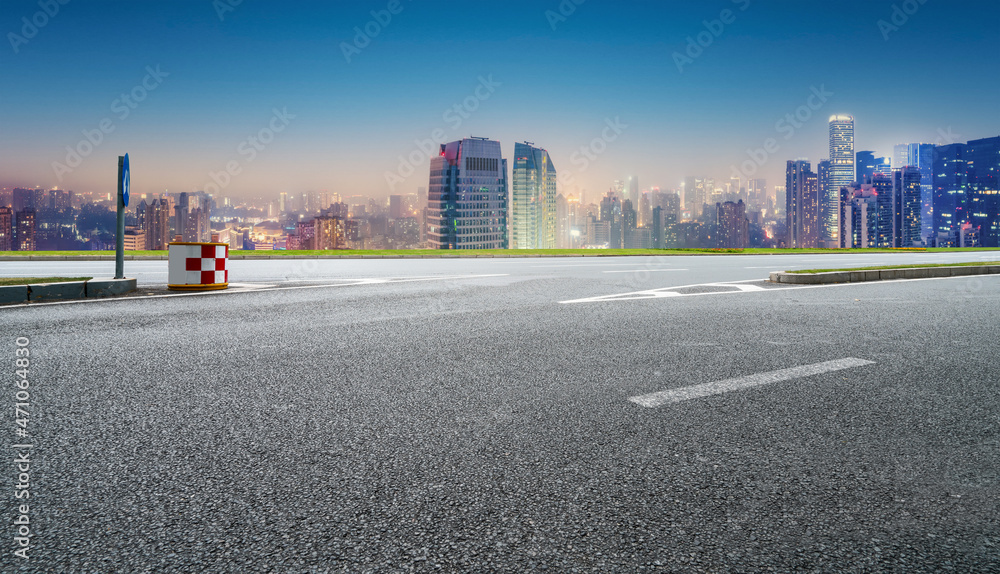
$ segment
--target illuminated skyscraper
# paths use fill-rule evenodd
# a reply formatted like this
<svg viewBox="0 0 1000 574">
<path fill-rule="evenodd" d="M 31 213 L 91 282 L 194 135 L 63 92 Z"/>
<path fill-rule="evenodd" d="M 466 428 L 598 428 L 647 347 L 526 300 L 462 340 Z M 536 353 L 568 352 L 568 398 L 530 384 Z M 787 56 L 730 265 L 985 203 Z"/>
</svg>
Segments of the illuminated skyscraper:
<svg viewBox="0 0 1000 574">
<path fill-rule="evenodd" d="M 547 151 L 525 142 L 515 144 L 514 157 L 511 216 L 511 249 L 553 249 L 557 247 L 556 233 L 557 229 L 557 173 Z"/>
<path fill-rule="evenodd" d="M 787 246 L 791 248 L 814 248 L 818 247 L 820 237 L 819 230 L 819 204 L 817 175 L 811 171 L 811 163 L 804 160 L 787 161 L 786 174 L 786 221 L 788 233 Z"/>
<path fill-rule="evenodd" d="M 933 201 L 934 239 L 937 247 L 954 247 L 959 245 L 958 233 L 962 224 L 969 221 L 969 187 L 965 144 L 957 143 L 935 147 L 934 153 L 934 197 Z"/>
<path fill-rule="evenodd" d="M 35 234 L 36 228 L 36 211 L 32 206 L 21 211 L 15 213 L 15 238 L 18 251 L 36 251 L 36 246 Z"/>
<path fill-rule="evenodd" d="M 826 247 L 835 247 L 839 245 L 840 215 L 840 191 L 842 187 L 850 187 L 855 181 L 855 128 L 854 117 L 849 115 L 835 115 L 830 118 L 829 127 L 829 181 L 820 199 L 822 220 L 820 234 L 820 239 Z"/>
<path fill-rule="evenodd" d="M 10 207 L 0 206 L 0 251 L 13 251 L 13 231 L 12 227 L 13 221 L 13 211 Z"/>
<path fill-rule="evenodd" d="M 440 155 L 431 159 L 428 193 L 428 244 L 433 249 L 508 249 L 508 206 L 507 161 L 502 158 L 500 142 L 482 138 L 469 138 L 440 145 Z"/>
<path fill-rule="evenodd" d="M 898 170 L 894 170 L 893 177 L 894 212 L 894 224 L 895 232 L 894 247 L 910 247 L 921 244 L 921 174 L 919 168 L 911 165 Z"/>
</svg>

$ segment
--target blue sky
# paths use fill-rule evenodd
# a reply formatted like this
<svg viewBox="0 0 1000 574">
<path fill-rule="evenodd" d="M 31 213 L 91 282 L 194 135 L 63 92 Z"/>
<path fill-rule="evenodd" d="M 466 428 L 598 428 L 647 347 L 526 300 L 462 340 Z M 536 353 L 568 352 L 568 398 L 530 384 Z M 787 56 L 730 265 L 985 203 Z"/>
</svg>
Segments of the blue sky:
<svg viewBox="0 0 1000 574">
<path fill-rule="evenodd" d="M 219 16 L 219 8 L 237 0 L 178 0 L 154 2 L 71 0 L 49 18 L 37 1 L 5 0 L 0 22 L 6 41 L 0 47 L 0 185 L 58 186 L 79 191 L 112 191 L 118 154 L 131 153 L 134 192 L 189 191 L 217 185 L 220 196 L 253 197 L 311 190 L 375 196 L 411 192 L 426 184 L 428 163 L 416 143 L 435 134 L 450 140 L 473 135 L 499 139 L 509 157 L 516 141 L 529 140 L 549 150 L 558 170 L 572 176 L 563 191 L 597 197 L 615 180 L 637 175 L 642 186 L 677 187 L 685 175 L 726 178 L 770 137 L 781 144 L 755 171 L 772 185 L 782 183 L 785 160 L 805 156 L 815 162 L 826 156 L 827 117 L 845 112 L 857 117 L 857 147 L 889 154 L 894 142 L 939 140 L 949 131 L 961 140 L 1000 135 L 1000 66 L 995 57 L 1000 9 L 995 2 L 850 0 L 834 2 L 743 0 L 612 2 L 602 0 L 475 3 L 400 0 L 397 13 L 347 62 L 342 47 L 354 43 L 355 28 L 374 30 L 372 11 L 386 11 L 390 0 L 344 2 L 244 0 Z M 831 94 L 787 140 L 775 123 L 807 103 L 815 87 Z M 702 32 L 712 42 L 679 70 L 673 57 Z M 146 80 L 145 98 L 124 117 L 115 102 Z M 896 30 L 879 29 L 904 3 L 911 12 Z M 83 132 L 99 131 L 102 120 L 113 129 L 90 151 Z M 89 152 L 78 167 L 69 167 L 67 146 Z M 465 101 L 476 108 L 458 122 L 450 108 Z M 732 11 L 715 35 L 703 23 L 721 18 L 724 10 Z M 29 39 L 22 18 L 44 22 Z M 263 130 L 267 145 L 249 141 Z M 620 133 L 604 129 L 617 118 Z M 150 80 L 147 69 L 163 72 Z"/>
</svg>

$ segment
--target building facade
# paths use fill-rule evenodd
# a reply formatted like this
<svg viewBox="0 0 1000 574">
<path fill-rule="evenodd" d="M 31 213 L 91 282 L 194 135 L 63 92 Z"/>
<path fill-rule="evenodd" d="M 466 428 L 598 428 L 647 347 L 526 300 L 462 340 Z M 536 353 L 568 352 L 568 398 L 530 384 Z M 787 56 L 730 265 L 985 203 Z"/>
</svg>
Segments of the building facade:
<svg viewBox="0 0 1000 574">
<path fill-rule="evenodd" d="M 855 166 L 856 161 L 855 148 L 855 121 L 852 115 L 834 115 L 829 120 L 829 178 L 820 198 L 821 210 L 821 242 L 828 247 L 835 247 L 839 245 L 840 221 L 840 190 L 851 185 L 856 181 Z"/>
<path fill-rule="evenodd" d="M 817 175 L 811 171 L 811 163 L 804 160 L 787 161 L 786 172 L 786 223 L 788 236 L 787 247 L 794 248 L 815 248 L 819 246 L 820 234 L 818 180 Z"/>
<path fill-rule="evenodd" d="M 512 183 L 511 224 L 510 247 L 514 249 L 553 249 L 557 247 L 557 174 L 550 157 L 547 151 L 525 142 L 515 144 Z"/>
<path fill-rule="evenodd" d="M 440 145 L 440 155 L 431 159 L 428 193 L 428 245 L 434 249 L 507 249 L 509 245 L 508 234 L 508 197 L 507 162 L 502 156 L 500 142 L 483 138 L 470 138 Z"/>
</svg>

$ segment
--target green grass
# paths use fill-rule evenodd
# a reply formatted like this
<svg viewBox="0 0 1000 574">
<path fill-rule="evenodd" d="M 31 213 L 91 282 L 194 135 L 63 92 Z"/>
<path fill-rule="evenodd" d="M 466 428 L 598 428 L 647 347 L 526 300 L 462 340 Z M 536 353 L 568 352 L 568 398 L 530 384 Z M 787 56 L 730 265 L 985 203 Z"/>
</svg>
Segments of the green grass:
<svg viewBox="0 0 1000 574">
<path fill-rule="evenodd" d="M 902 265 L 882 266 L 841 269 L 824 269 L 802 270 L 788 271 L 788 273 L 799 274 L 804 274 L 834 272 L 862 271 L 879 270 L 909 269 L 920 268 L 952 267 L 961 266 L 1000 265 L 1000 262 L 963 262 L 959 263 L 929 264 Z"/>
<path fill-rule="evenodd" d="M 958 252 L 997 251 L 987 248 L 882 249 L 712 249 L 617 249 L 595 250 L 571 249 L 536 250 L 464 250 L 446 251 L 422 249 L 418 250 L 347 250 L 325 251 L 252 251 L 232 250 L 229 255 L 248 256 L 281 257 L 364 256 L 413 257 L 472 257 L 480 255 L 533 256 L 573 256 L 596 257 L 626 256 L 691 255 L 783 255 L 806 254 L 867 254 L 921 252 Z M 114 257 L 115 251 L 53 251 L 19 252 L 0 252 L 0 257 L 52 256 L 69 257 L 91 257 L 95 256 Z M 127 251 L 125 257 L 166 256 L 167 251 Z"/>
<path fill-rule="evenodd" d="M 0 286 L 11 286 L 28 285 L 49 283 L 66 282 L 87 281 L 94 278 L 92 277 L 46 277 L 42 278 L 0 278 Z"/>
</svg>

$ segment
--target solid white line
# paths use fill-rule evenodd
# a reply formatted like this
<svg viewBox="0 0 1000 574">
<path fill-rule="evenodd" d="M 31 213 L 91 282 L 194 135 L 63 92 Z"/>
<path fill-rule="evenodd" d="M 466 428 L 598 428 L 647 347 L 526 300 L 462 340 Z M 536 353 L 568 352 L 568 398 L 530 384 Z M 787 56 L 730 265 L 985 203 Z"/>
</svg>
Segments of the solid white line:
<svg viewBox="0 0 1000 574">
<path fill-rule="evenodd" d="M 411 278 L 391 279 L 362 279 L 347 283 L 268 288 L 264 289 L 251 289 L 223 290 L 200 292 L 157 295 L 102 298 L 94 298 L 44 303 L 28 303 L 0 306 L 0 310 L 7 309 L 21 309 L 47 306 L 113 302 L 122 301 L 152 299 L 224 295 L 235 295 L 249 293 L 263 293 L 281 291 L 369 285 L 397 283 L 423 282 L 437 280 L 456 280 L 501 277 L 509 276 L 509 274 L 486 274 L 484 275 L 467 275 Z"/>
<path fill-rule="evenodd" d="M 610 274 L 635 273 L 650 272 L 659 272 L 682 271 L 690 271 L 687 269 L 674 269 L 643 269 L 623 270 L 603 271 L 603 273 Z"/>
<path fill-rule="evenodd" d="M 638 396 L 630 397 L 630 401 L 647 408 L 654 408 L 665 405 L 765 385 L 832 372 L 874 364 L 870 361 L 854 358 L 846 358 L 816 364 L 797 367 L 743 377 L 730 379 Z"/>
</svg>

